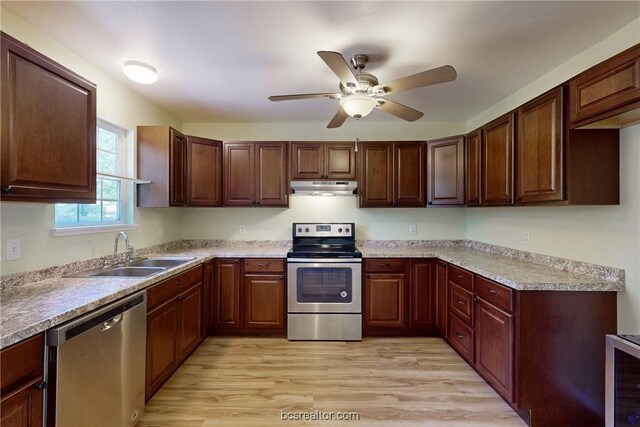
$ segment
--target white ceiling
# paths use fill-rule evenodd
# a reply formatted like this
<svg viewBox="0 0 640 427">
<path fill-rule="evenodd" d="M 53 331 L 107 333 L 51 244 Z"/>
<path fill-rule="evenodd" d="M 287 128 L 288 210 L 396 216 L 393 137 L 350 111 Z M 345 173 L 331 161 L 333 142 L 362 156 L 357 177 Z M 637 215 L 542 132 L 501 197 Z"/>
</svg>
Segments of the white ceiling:
<svg viewBox="0 0 640 427">
<path fill-rule="evenodd" d="M 573 2 L 446 2 L 348 1 L 264 2 L 224 1 L 184 2 L 177 1 L 133 2 L 103 1 L 77 2 L 3 1 L 3 6 L 186 122 L 328 122 L 338 109 L 337 100 L 321 99 L 272 103 L 266 98 L 270 95 L 338 91 L 338 79 L 314 52 L 321 50 L 340 51 L 347 58 L 356 53 L 365 53 L 372 58 L 365 70 L 376 75 L 381 82 L 448 64 L 458 71 L 457 81 L 392 95 L 388 98 L 425 112 L 424 121 L 464 121 L 474 116 L 640 16 L 640 2 Z M 154 85 L 144 86 L 128 81 L 119 70 L 127 58 L 149 62 L 159 70 L 160 80 Z M 396 121 L 400 119 L 375 110 L 365 121 Z"/>
</svg>

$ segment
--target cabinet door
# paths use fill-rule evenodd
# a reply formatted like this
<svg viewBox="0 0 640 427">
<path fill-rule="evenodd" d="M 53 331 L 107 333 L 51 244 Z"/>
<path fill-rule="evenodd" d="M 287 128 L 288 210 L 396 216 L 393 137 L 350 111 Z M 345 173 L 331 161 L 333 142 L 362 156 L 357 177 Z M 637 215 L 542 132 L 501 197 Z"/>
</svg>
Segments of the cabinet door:
<svg viewBox="0 0 640 427">
<path fill-rule="evenodd" d="M 434 297 L 434 290 L 433 282 L 435 262 L 432 260 L 411 260 L 411 271 L 409 301 L 409 325 L 411 329 L 418 330 L 430 329 L 434 324 L 433 315 L 435 302 Z"/>
<path fill-rule="evenodd" d="M 185 136 L 170 127 L 170 206 L 182 206 L 186 203 L 185 186 L 185 163 L 186 141 Z"/>
<path fill-rule="evenodd" d="M 178 351 L 178 357 L 180 361 L 184 360 L 200 343 L 203 338 L 203 314 L 202 309 L 203 295 L 202 284 L 200 283 L 185 291 L 185 292 L 177 297 L 180 305 L 180 313 Z"/>
<path fill-rule="evenodd" d="M 250 328 L 262 328 L 285 329 L 285 284 L 283 275 L 244 275 L 244 303 L 245 307 L 244 320 L 244 326 Z"/>
<path fill-rule="evenodd" d="M 477 130 L 467 135 L 466 154 L 466 197 L 468 206 L 478 206 L 482 203 L 481 194 L 481 138 L 482 134 L 481 130 Z"/>
<path fill-rule="evenodd" d="M 256 143 L 256 170 L 255 177 L 256 181 L 255 186 L 257 190 L 256 199 L 256 205 L 263 206 L 288 206 L 288 201 L 287 190 L 288 186 L 287 175 L 287 143 Z"/>
<path fill-rule="evenodd" d="M 324 178 L 331 179 L 356 179 L 356 160 L 355 145 L 352 143 L 326 143 L 324 146 Z"/>
<path fill-rule="evenodd" d="M 570 119 L 572 128 L 583 125 L 640 107 L 640 45 L 637 44 L 631 48 L 587 70 L 574 78 L 570 82 Z"/>
<path fill-rule="evenodd" d="M 393 205 L 393 144 L 381 142 L 365 142 L 361 144 L 358 192 L 361 194 L 359 198 L 361 207 L 384 207 Z"/>
<path fill-rule="evenodd" d="M 42 426 L 43 418 L 43 393 L 35 387 L 42 382 L 42 378 L 38 378 L 19 389 L 3 397 L 0 406 L 0 425 L 7 427 L 38 427 Z"/>
<path fill-rule="evenodd" d="M 214 288 L 215 278 L 215 272 L 214 261 L 208 261 L 204 263 L 203 274 L 203 298 L 204 320 L 204 332 L 205 336 L 211 333 L 214 323 L 214 298 L 215 292 Z"/>
<path fill-rule="evenodd" d="M 214 319 L 213 324 L 215 328 L 240 328 L 240 265 L 238 259 L 218 259 L 215 261 L 216 269 L 216 277 L 214 291 L 214 300 L 215 304 L 214 309 Z"/>
<path fill-rule="evenodd" d="M 475 336 L 476 368 L 481 375 L 496 388 L 507 401 L 513 402 L 514 362 L 514 316 L 502 311 L 479 298 L 476 307 L 476 319 Z"/>
<path fill-rule="evenodd" d="M 96 86 L 82 77 L 63 67 L 2 32 L 1 39 L 1 130 L 1 200 L 25 201 L 94 203 L 96 196 Z"/>
<path fill-rule="evenodd" d="M 187 146 L 187 204 L 193 206 L 222 206 L 222 142 L 195 137 L 187 136 L 186 142 Z"/>
<path fill-rule="evenodd" d="M 517 156 L 516 169 L 516 201 L 520 203 L 551 201 L 558 201 L 563 199 L 563 145 L 562 118 L 563 106 L 562 86 L 549 93 L 542 96 L 523 106 L 518 109 L 517 122 L 518 133 L 516 149 Z"/>
<path fill-rule="evenodd" d="M 482 127 L 482 189 L 483 205 L 513 205 L 513 133 L 514 115 L 510 113 Z"/>
<path fill-rule="evenodd" d="M 255 174 L 254 143 L 224 143 L 224 150 L 223 184 L 224 188 L 224 205 L 229 206 L 250 206 L 255 204 Z"/>
<path fill-rule="evenodd" d="M 324 177 L 324 144 L 320 143 L 304 142 L 298 143 L 291 143 L 292 175 L 292 179 L 296 180 L 303 179 L 319 179 Z"/>
<path fill-rule="evenodd" d="M 427 205 L 464 205 L 465 201 L 464 186 L 464 137 L 461 136 L 434 141 L 429 141 L 427 145 L 428 170 L 428 183 L 427 188 L 428 194 Z"/>
<path fill-rule="evenodd" d="M 366 274 L 364 286 L 364 318 L 363 320 L 365 328 L 403 328 L 406 326 L 405 315 L 405 274 L 379 274 Z"/>
<path fill-rule="evenodd" d="M 436 261 L 435 272 L 435 280 L 436 304 L 435 308 L 436 312 L 435 316 L 436 320 L 436 326 L 444 337 L 447 337 L 447 329 L 448 321 L 447 319 L 448 313 L 447 267 L 445 262 L 440 261 Z"/>
<path fill-rule="evenodd" d="M 146 383 L 145 396 L 147 401 L 150 398 L 171 374 L 179 363 L 178 352 L 179 316 L 178 304 L 176 299 L 172 299 L 148 313 L 147 318 L 146 372 Z"/>
<path fill-rule="evenodd" d="M 425 200 L 425 144 L 422 142 L 402 142 L 395 144 L 394 195 L 394 206 L 409 207 L 423 207 L 426 205 Z"/>
</svg>

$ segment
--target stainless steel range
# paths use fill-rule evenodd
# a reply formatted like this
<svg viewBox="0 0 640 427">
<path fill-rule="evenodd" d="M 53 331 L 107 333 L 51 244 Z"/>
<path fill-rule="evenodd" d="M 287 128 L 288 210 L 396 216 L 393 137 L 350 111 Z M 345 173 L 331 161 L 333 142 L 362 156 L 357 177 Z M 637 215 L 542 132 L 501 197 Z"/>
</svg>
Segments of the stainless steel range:
<svg viewBox="0 0 640 427">
<path fill-rule="evenodd" d="M 360 341 L 362 336 L 362 318 L 361 273 L 362 255 L 355 245 L 355 223 L 293 223 L 293 247 L 287 256 L 288 284 L 288 294 L 287 298 L 288 316 L 288 340 L 319 340 Z"/>
</svg>

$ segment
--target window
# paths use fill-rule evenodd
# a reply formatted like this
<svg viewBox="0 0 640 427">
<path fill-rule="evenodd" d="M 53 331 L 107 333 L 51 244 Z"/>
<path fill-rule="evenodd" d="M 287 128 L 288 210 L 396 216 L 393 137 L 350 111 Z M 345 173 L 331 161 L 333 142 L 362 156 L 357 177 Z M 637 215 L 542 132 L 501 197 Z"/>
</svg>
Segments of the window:
<svg viewBox="0 0 640 427">
<path fill-rule="evenodd" d="M 132 209 L 130 205 L 131 183 L 120 179 L 127 175 L 127 155 L 126 130 L 98 119 L 97 130 L 97 161 L 96 204 L 84 204 L 64 203 L 55 205 L 55 228 L 68 228 L 100 227 L 130 223 L 129 213 Z"/>
</svg>

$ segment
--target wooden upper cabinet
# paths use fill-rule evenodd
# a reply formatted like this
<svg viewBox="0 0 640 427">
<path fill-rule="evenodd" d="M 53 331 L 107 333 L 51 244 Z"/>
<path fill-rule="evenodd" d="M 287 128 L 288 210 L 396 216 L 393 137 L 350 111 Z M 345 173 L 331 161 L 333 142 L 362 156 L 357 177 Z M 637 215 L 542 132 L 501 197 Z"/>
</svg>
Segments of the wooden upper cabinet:
<svg viewBox="0 0 640 427">
<path fill-rule="evenodd" d="M 465 171 L 464 152 L 465 154 L 465 141 L 464 136 L 459 136 L 455 137 L 447 138 L 427 142 L 427 168 L 428 174 L 427 193 L 427 205 L 464 205 L 465 201 L 465 187 L 464 183 Z"/>
<path fill-rule="evenodd" d="M 482 133 L 480 128 L 467 135 L 466 150 L 466 200 L 467 206 L 478 206 L 482 204 L 481 189 L 482 178 L 481 175 L 481 149 Z"/>
<path fill-rule="evenodd" d="M 224 164 L 223 168 L 224 198 L 224 206 L 288 206 L 287 179 L 287 144 L 279 142 L 234 142 L 232 143 L 224 143 Z"/>
<path fill-rule="evenodd" d="M 570 119 L 571 127 L 578 127 L 640 107 L 640 43 L 631 48 L 587 70 L 570 80 Z"/>
<path fill-rule="evenodd" d="M 516 199 L 518 203 L 554 201 L 563 200 L 563 143 L 562 110 L 563 101 L 562 86 L 520 107 L 517 112 L 516 177 Z"/>
<path fill-rule="evenodd" d="M 481 153 L 482 157 L 482 191 L 483 205 L 510 205 L 514 203 L 513 190 L 513 159 L 514 137 L 514 126 L 515 118 L 513 113 L 509 113 L 482 127 Z"/>
<path fill-rule="evenodd" d="M 408 207 L 414 206 L 421 207 L 425 205 L 425 165 L 424 143 L 419 141 L 412 142 L 363 142 L 360 147 L 359 190 L 361 207 L 387 207 L 391 206 Z"/>
<path fill-rule="evenodd" d="M 255 186 L 256 190 L 255 199 L 256 205 L 261 206 L 288 206 L 288 197 L 287 188 L 288 186 L 286 161 L 287 157 L 287 143 L 274 142 L 276 143 L 257 143 L 255 147 L 256 151 L 256 169 L 255 176 L 256 182 Z"/>
<path fill-rule="evenodd" d="M 87 80 L 4 33 L 0 34 L 1 63 L 2 69 L 0 86 L 1 96 L 1 199 L 9 201 L 64 202 L 95 203 L 96 196 L 96 86 Z"/>
<path fill-rule="evenodd" d="M 187 154 L 186 152 L 187 183 L 186 188 L 187 204 L 191 206 L 222 206 L 222 143 L 218 141 L 195 137 L 187 136 L 186 140 Z"/>
<path fill-rule="evenodd" d="M 425 207 L 425 146 L 424 142 L 416 141 L 418 142 L 402 142 L 394 143 L 394 206 L 403 207 Z"/>
<path fill-rule="evenodd" d="M 307 142 L 293 142 L 291 145 L 291 151 L 292 179 L 296 180 L 313 179 L 356 179 L 355 143 Z"/>
<path fill-rule="evenodd" d="M 393 189 L 394 185 L 393 177 L 394 167 L 393 143 L 383 142 L 364 142 L 360 144 L 360 160 L 358 189 L 360 204 L 361 207 L 383 207 L 392 206 L 394 201 Z"/>
<path fill-rule="evenodd" d="M 169 129 L 170 153 L 169 157 L 170 165 L 169 171 L 170 187 L 170 206 L 180 206 L 184 205 L 186 201 L 185 180 L 185 161 L 186 139 L 184 135 L 172 128 Z"/>
</svg>

